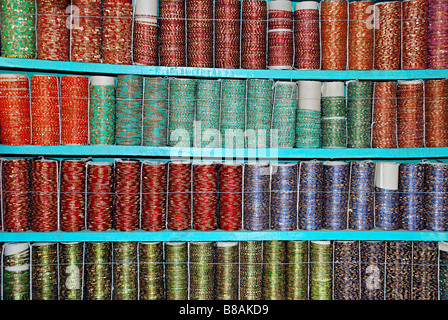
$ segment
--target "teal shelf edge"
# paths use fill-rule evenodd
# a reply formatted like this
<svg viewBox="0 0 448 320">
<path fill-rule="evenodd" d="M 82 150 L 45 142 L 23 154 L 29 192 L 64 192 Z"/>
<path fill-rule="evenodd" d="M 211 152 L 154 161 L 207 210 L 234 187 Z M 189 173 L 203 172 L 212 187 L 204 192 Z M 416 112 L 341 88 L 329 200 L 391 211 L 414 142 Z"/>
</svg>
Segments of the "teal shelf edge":
<svg viewBox="0 0 448 320">
<path fill-rule="evenodd" d="M 414 231 L 384 231 L 380 230 L 366 231 L 355 231 L 351 230 L 335 231 L 324 230 L 314 231 L 249 231 L 245 230 L 235 231 L 197 231 L 193 230 L 183 231 L 167 231 L 149 232 L 141 230 L 127 232 L 113 231 L 107 231 L 97 232 L 91 231 L 69 232 L 56 231 L 54 232 L 35 232 L 31 231 L 21 232 L 0 232 L 0 242 L 69 242 L 78 241 L 82 242 L 145 241 L 246 241 L 289 240 L 351 240 L 372 241 L 376 240 L 397 241 L 448 241 L 448 232 Z"/>
<path fill-rule="evenodd" d="M 54 146 L 38 146 L 30 145 L 14 146 L 0 145 L 0 156 L 41 156 L 94 157 L 157 157 L 175 159 L 184 159 L 188 158 L 195 159 L 225 159 L 229 158 L 244 159 L 359 159 L 415 159 L 448 158 L 448 148 L 423 148 L 381 149 L 377 148 L 355 149 L 301 149 L 297 148 L 243 149 L 199 148 L 156 147 L 142 146 L 91 145 L 79 146 L 66 145 Z"/>
<path fill-rule="evenodd" d="M 315 80 L 350 80 L 354 79 L 365 80 L 392 80 L 448 78 L 448 69 L 410 70 L 387 70 L 351 71 L 301 70 L 261 70 L 206 68 L 180 67 L 144 66 L 136 65 L 113 65 L 107 64 L 41 60 L 33 59 L 7 58 L 0 56 L 0 67 L 8 68 L 34 70 L 41 70 L 44 72 L 52 71 L 76 73 L 103 74 L 129 74 L 153 76 L 188 77 L 234 78 L 252 78 L 285 79 L 298 80 L 302 79 Z"/>
</svg>

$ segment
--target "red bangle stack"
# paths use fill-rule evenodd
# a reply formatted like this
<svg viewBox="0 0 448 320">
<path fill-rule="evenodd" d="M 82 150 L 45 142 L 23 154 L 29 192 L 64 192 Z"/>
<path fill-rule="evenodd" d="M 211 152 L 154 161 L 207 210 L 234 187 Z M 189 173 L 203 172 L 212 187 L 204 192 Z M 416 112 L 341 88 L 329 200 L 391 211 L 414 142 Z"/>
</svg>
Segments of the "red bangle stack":
<svg viewBox="0 0 448 320">
<path fill-rule="evenodd" d="M 71 25 L 71 61 L 79 62 L 100 63 L 101 61 L 101 37 L 102 31 L 101 27 L 102 23 L 102 0 L 72 0 L 72 15 L 73 17 Z"/>
<path fill-rule="evenodd" d="M 70 1 L 66 0 L 37 0 L 37 59 L 50 60 L 68 61 L 70 52 L 70 30 L 67 26 L 68 15 L 66 11 Z"/>
<path fill-rule="evenodd" d="M 426 69 L 428 58 L 427 36 L 428 30 L 428 0 L 408 0 L 402 2 L 402 70 L 419 69 Z"/>
<path fill-rule="evenodd" d="M 237 69 L 240 65 L 240 40 L 239 36 L 240 30 L 240 0 L 216 0 L 215 5 L 215 67 L 220 68 Z"/>
<path fill-rule="evenodd" d="M 109 162 L 89 162 L 87 166 L 87 226 L 88 230 L 97 231 L 105 231 L 112 228 L 113 187 L 113 164 Z"/>
<path fill-rule="evenodd" d="M 376 28 L 374 34 L 374 70 L 396 70 L 400 69 L 401 28 L 401 1 L 393 1 L 391 2 L 379 3 L 375 5 L 376 15 L 379 21 L 375 22 Z"/>
<path fill-rule="evenodd" d="M 168 215 L 168 222 L 167 227 L 171 230 L 184 230 L 192 228 L 191 227 L 191 163 L 189 162 L 177 161 L 169 162 L 168 202 L 169 204 Z"/>
<path fill-rule="evenodd" d="M 185 5 L 183 0 L 160 0 L 159 3 L 160 38 L 160 66 L 171 66 L 173 67 L 186 66 L 186 56 L 185 52 L 186 48 L 185 32 Z"/>
<path fill-rule="evenodd" d="M 147 17 L 140 20 L 136 17 L 134 25 L 133 56 L 134 63 L 142 65 L 154 66 L 158 65 L 158 36 L 157 17 Z M 149 21 L 153 20 L 151 19 L 155 20 L 155 23 Z M 149 19 L 147 21 L 143 19 Z"/>
<path fill-rule="evenodd" d="M 425 147 L 448 147 L 448 125 L 447 127 L 448 119 L 448 79 L 433 79 L 431 80 L 426 80 L 424 85 L 425 89 L 425 101 L 424 105 L 425 111 Z"/>
<path fill-rule="evenodd" d="M 9 232 L 15 232 L 26 231 L 31 228 L 30 220 L 31 214 L 31 198 L 30 181 L 31 159 L 9 159 L 2 161 L 2 190 L 3 212 L 3 230 Z"/>
<path fill-rule="evenodd" d="M 220 213 L 219 218 L 219 229 L 227 231 L 233 231 L 241 229 L 242 225 L 242 201 L 243 165 L 238 163 L 224 163 L 219 166 L 219 209 Z"/>
<path fill-rule="evenodd" d="M 318 4 L 319 3 L 315 2 L 315 8 L 312 4 L 309 8 L 304 4 L 297 3 L 294 14 L 294 33 L 295 55 L 295 68 L 300 69 L 320 69 L 320 26 Z"/>
<path fill-rule="evenodd" d="M 241 43 L 241 69 L 266 69 L 266 54 L 267 42 L 266 38 L 267 26 L 267 2 L 264 0 L 246 0 L 242 2 L 242 20 Z"/>
<path fill-rule="evenodd" d="M 142 165 L 142 204 L 141 225 L 143 230 L 148 231 L 159 231 L 166 228 L 166 218 L 167 180 L 167 169 L 168 167 L 166 163 L 160 162 L 144 161 Z"/>
<path fill-rule="evenodd" d="M 31 178 L 32 204 L 31 227 L 32 230 L 38 232 L 43 232 L 56 231 L 58 228 L 58 160 L 37 159 L 32 161 Z"/>
<path fill-rule="evenodd" d="M 187 61 L 189 67 L 198 67 L 213 68 L 213 0 L 187 0 Z"/>
<path fill-rule="evenodd" d="M 348 70 L 371 70 L 373 66 L 373 49 L 374 21 L 370 18 L 373 13 L 373 1 L 367 0 L 369 1 L 355 1 L 349 3 L 349 16 L 350 18 L 349 22 L 348 55 Z"/>
<path fill-rule="evenodd" d="M 271 69 L 291 69 L 293 65 L 293 20 L 292 5 L 290 1 L 278 1 L 269 2 L 268 25 L 268 67 Z"/>
<path fill-rule="evenodd" d="M 321 42 L 322 46 L 321 50 L 322 54 L 321 70 L 345 70 L 347 62 L 347 35 L 348 17 L 347 2 L 344 0 L 325 0 L 320 3 L 321 7 Z"/>
<path fill-rule="evenodd" d="M 85 229 L 86 181 L 86 160 L 61 160 L 60 211 L 60 227 L 61 231 L 70 231 L 75 232 Z"/>
<path fill-rule="evenodd" d="M 131 49 L 132 43 L 133 7 L 132 0 L 103 0 L 103 20 L 102 43 L 102 62 L 108 64 L 123 64 L 128 65 L 132 63 Z"/>
<path fill-rule="evenodd" d="M 217 229 L 217 188 L 218 190 L 217 181 L 217 165 L 213 163 L 198 163 L 193 165 L 193 226 L 194 230 L 209 231 Z"/>
<path fill-rule="evenodd" d="M 116 230 L 125 231 L 131 231 L 139 228 L 140 196 L 140 185 L 141 163 L 137 160 L 119 160 L 115 162 L 115 198 L 114 227 Z"/>
</svg>

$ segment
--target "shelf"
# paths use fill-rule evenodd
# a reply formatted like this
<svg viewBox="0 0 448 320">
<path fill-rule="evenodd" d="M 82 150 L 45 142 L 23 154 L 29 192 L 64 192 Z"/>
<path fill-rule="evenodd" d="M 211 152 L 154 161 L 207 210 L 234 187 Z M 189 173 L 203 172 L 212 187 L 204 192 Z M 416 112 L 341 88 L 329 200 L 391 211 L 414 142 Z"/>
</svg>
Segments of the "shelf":
<svg viewBox="0 0 448 320">
<path fill-rule="evenodd" d="M 215 159 L 224 159 L 228 158 L 247 159 L 365 159 L 428 159 L 435 158 L 439 159 L 448 158 L 448 148 L 424 148 L 380 149 L 376 148 L 356 149 L 298 149 L 300 148 L 243 149 L 199 148 L 155 147 L 143 146 L 92 145 L 82 146 L 63 145 L 59 146 L 40 146 L 28 145 L 18 146 L 0 145 L 0 155 L 15 157 L 19 156 L 28 157 L 33 156 L 66 157 L 132 157 L 143 158 L 148 157 L 171 158 L 169 159 L 183 158 L 202 159 L 200 158 Z"/>
<path fill-rule="evenodd" d="M 191 160 L 204 158 L 221 160 L 228 159 L 248 160 L 299 161 L 303 159 L 317 159 L 321 160 L 344 159 L 350 160 L 367 159 L 402 161 L 427 159 L 448 160 L 448 148 L 369 149 L 304 149 L 290 148 L 246 149 L 190 148 L 97 145 L 79 146 L 66 145 L 56 146 L 35 146 L 31 145 L 15 146 L 0 145 L 0 155 L 4 157 L 28 157 L 43 156 L 57 158 L 81 158 L 92 157 L 96 159 L 105 158 L 156 158 L 168 160 L 191 158 Z M 28 59 L 6 58 L 0 57 L 0 71 L 9 73 L 78 74 L 94 75 L 101 74 L 107 75 L 130 74 L 151 76 L 180 77 L 235 78 L 249 78 L 299 80 L 303 79 L 327 81 L 336 80 L 386 80 L 415 79 L 433 79 L 448 78 L 448 69 L 435 70 L 353 71 L 291 70 L 255 70 L 176 67 L 159 67 L 128 65 L 116 65 Z M 25 242 L 116 241 L 224 241 L 301 240 L 353 240 L 448 241 L 448 232 L 436 232 L 426 231 L 416 232 L 400 230 L 394 231 L 384 231 L 380 230 L 364 231 L 345 230 L 339 231 L 320 230 L 316 231 L 251 231 L 243 230 L 232 232 L 218 230 L 207 232 L 193 230 L 148 232 L 141 230 L 126 232 L 114 231 L 95 232 L 86 230 L 79 232 L 64 232 L 60 231 L 50 232 L 8 232 L 0 231 L 0 242 Z"/>
<path fill-rule="evenodd" d="M 163 67 L 132 65 L 112 65 L 108 64 L 56 61 L 31 59 L 9 58 L 0 57 L 0 67 L 6 68 L 23 69 L 11 71 L 20 73 L 26 70 L 41 71 L 47 73 L 51 71 L 56 72 L 82 73 L 95 74 L 128 74 L 154 76 L 185 77 L 237 78 L 289 79 L 294 80 L 306 79 L 309 80 L 351 80 L 355 79 L 364 80 L 385 80 L 418 79 L 448 78 L 448 69 L 412 70 L 398 70 L 384 71 L 380 70 L 358 71 L 336 71 L 314 70 L 260 70 L 238 69 L 203 68 L 183 67 Z"/>
<path fill-rule="evenodd" d="M 355 231 L 351 230 L 335 231 L 322 230 L 316 231 L 251 231 L 243 230 L 231 232 L 227 231 L 208 231 L 210 232 L 192 230 L 184 231 L 167 231 L 149 232 L 141 230 L 127 232 L 113 231 L 107 231 L 97 232 L 91 231 L 69 232 L 56 231 L 54 232 L 35 232 L 31 231 L 23 232 L 0 232 L 0 242 L 32 242 L 34 241 L 43 242 L 100 241 L 208 241 L 236 241 L 291 240 L 361 240 L 368 241 L 372 240 L 407 241 L 448 241 L 448 232 L 414 231 L 384 231 L 380 230 L 366 231 Z"/>
</svg>

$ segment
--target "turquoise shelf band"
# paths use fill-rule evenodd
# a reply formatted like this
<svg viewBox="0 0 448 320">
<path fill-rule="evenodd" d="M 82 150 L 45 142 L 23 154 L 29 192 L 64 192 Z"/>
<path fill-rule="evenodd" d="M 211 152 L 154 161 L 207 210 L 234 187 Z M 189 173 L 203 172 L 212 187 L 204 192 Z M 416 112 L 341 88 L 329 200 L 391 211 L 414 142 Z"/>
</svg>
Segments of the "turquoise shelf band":
<svg viewBox="0 0 448 320">
<path fill-rule="evenodd" d="M 25 157 L 44 156 L 55 157 L 59 156 L 68 157 L 84 157 L 87 155 L 97 158 L 124 157 L 135 157 L 139 158 L 152 157 L 168 158 L 174 154 L 181 154 L 191 157 L 205 157 L 223 159 L 227 154 L 237 158 L 248 159 L 291 159 L 295 161 L 300 161 L 297 159 L 399 159 L 401 163 L 406 160 L 415 162 L 424 159 L 436 159 L 443 162 L 448 160 L 448 148 L 395 148 L 387 149 L 373 148 L 351 149 L 300 149 L 302 148 L 266 149 L 261 150 L 253 149 L 232 149 L 210 148 L 186 148 L 166 147 L 130 146 L 102 146 L 98 145 L 74 146 L 35 146 L 31 145 L 15 146 L 0 145 L 0 153 L 4 157 Z"/>
<path fill-rule="evenodd" d="M 23 242 L 34 241 L 57 242 L 82 241 L 96 241 L 100 242 L 121 241 L 257 241 L 280 240 L 288 241 L 291 240 L 359 240 L 366 241 L 373 240 L 396 241 L 448 241 L 448 232 L 412 231 L 383 231 L 379 230 L 365 231 L 355 231 L 351 230 L 335 231 L 324 230 L 312 231 L 252 231 L 242 230 L 229 232 L 219 230 L 198 232 L 194 230 L 182 231 L 166 231 L 150 232 L 139 230 L 126 232 L 114 231 L 90 231 L 68 232 L 55 231 L 53 232 L 35 232 L 31 231 L 21 232 L 0 232 L 0 241 L 5 242 Z"/>
<path fill-rule="evenodd" d="M 69 72 L 78 73 L 105 74 L 117 75 L 118 74 L 129 74 L 155 76 L 186 77 L 232 78 L 243 78 L 299 80 L 346 80 L 358 79 L 362 80 L 433 79 L 440 79 L 448 77 L 448 71 L 444 69 L 404 70 L 389 70 L 385 71 L 381 70 L 357 71 L 351 70 L 342 71 L 314 70 L 265 70 L 233 69 L 207 68 L 179 67 L 143 66 L 135 65 L 115 65 L 95 63 L 90 63 L 59 61 L 49 61 L 45 60 L 10 58 L 0 57 L 0 67 L 21 69 L 42 70 L 42 72 L 57 71 L 65 73 Z"/>
</svg>

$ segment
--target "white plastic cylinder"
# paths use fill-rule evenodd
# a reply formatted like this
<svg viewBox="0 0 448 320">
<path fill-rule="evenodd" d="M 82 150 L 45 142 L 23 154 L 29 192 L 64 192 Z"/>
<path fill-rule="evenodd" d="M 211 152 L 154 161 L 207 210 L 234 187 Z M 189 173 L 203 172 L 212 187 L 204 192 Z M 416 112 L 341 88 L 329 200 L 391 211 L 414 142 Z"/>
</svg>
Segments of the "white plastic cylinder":
<svg viewBox="0 0 448 320">
<path fill-rule="evenodd" d="M 301 109 L 311 110 L 321 112 L 321 89 L 322 83 L 319 81 L 302 80 L 298 82 L 298 108 Z"/>
<path fill-rule="evenodd" d="M 377 162 L 375 166 L 375 186 L 382 189 L 394 190 L 398 190 L 399 172 L 399 164 L 395 162 Z"/>
<path fill-rule="evenodd" d="M 90 77 L 91 85 L 105 86 L 108 85 L 115 85 L 115 77 L 105 76 L 92 76 Z"/>
<path fill-rule="evenodd" d="M 345 87 L 345 83 L 343 82 L 333 81 L 335 82 L 324 82 L 322 86 L 322 97 L 340 97 L 338 96 L 344 97 Z"/>
<path fill-rule="evenodd" d="M 303 1 L 295 4 L 295 11 L 302 10 L 318 10 L 319 6 L 317 1 Z"/>
<path fill-rule="evenodd" d="M 292 12 L 292 3 L 291 1 L 279 0 L 274 0 L 276 1 L 272 1 L 268 2 L 268 10 L 272 10 L 287 11 Z"/>
</svg>

